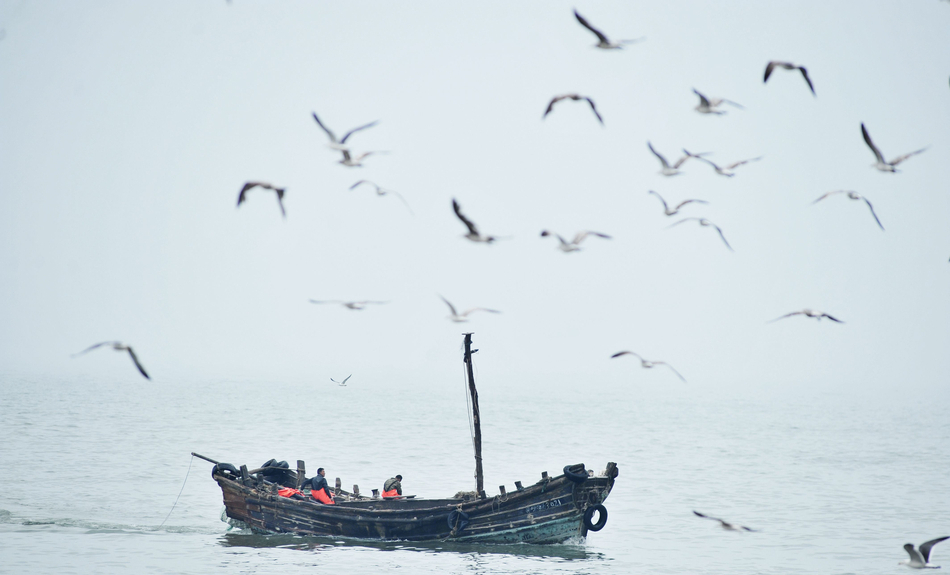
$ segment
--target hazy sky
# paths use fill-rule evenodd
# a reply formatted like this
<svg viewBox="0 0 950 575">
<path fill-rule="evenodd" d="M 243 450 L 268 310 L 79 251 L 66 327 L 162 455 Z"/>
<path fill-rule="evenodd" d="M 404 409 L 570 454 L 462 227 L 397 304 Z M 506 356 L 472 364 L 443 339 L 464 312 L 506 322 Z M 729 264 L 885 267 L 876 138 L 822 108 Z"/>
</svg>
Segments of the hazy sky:
<svg viewBox="0 0 950 575">
<path fill-rule="evenodd" d="M 132 344 L 156 383 L 186 377 L 289 379 L 345 378 L 378 386 L 457 377 L 461 332 L 474 330 L 481 374 L 497 384 L 667 386 L 676 393 L 689 392 L 668 370 L 642 370 L 633 358 L 608 359 L 619 349 L 670 362 L 694 387 L 931 389 L 946 386 L 950 351 L 950 3 L 933 0 L 890 2 L 413 2 L 21 2 L 0 0 L 0 338 L 0 368 L 9 373 L 142 380 L 126 358 L 107 350 L 69 357 L 95 342 L 117 339 Z M 386 151 L 359 168 L 344 167 L 311 117 L 313 111 L 338 134 L 376 119 L 379 125 L 351 137 L 355 149 Z M 663 177 L 646 141 L 673 161 L 685 147 L 720 163 L 764 156 L 726 179 L 701 162 L 686 162 L 683 176 Z M 735 251 L 729 251 L 711 229 L 665 217 L 652 189 L 671 202 L 697 197 L 710 203 L 684 207 L 682 217 L 707 217 L 719 225 Z M 893 174 L 878 173 L 859 129 L 862 121 L 888 159 L 929 145 Z M 603 51 L 571 15 L 574 7 L 611 38 L 647 38 L 622 50 Z M 563 255 L 542 228 L 567 236 L 584 229 L 611 234 L 613 240 L 587 239 L 581 252 Z M 490 245 L 469 243 L 451 208 L 452 197 L 484 232 L 509 238 Z M 272 192 L 254 189 L 239 209 L 236 195 L 246 180 L 265 180 L 287 188 L 283 220 Z M 721 116 L 697 114 L 694 89 L 743 104 Z M 567 91 L 591 96 L 605 120 L 603 128 L 583 103 L 563 101 L 542 121 L 549 98 Z M 798 71 L 778 70 L 763 84 L 764 65 L 772 58 L 806 65 L 818 96 L 813 97 Z M 439 293 L 461 308 L 497 308 L 502 314 L 473 314 L 470 324 L 451 324 Z M 811 205 L 823 192 L 852 189 L 870 199 L 886 230 L 879 229 L 864 204 L 839 195 Z M 362 311 L 309 304 L 310 299 L 387 300 Z M 845 324 L 795 317 L 767 324 L 768 320 L 806 307 L 827 311 Z M 361 178 L 400 192 L 412 208 L 368 188 L 347 189 Z"/>
</svg>

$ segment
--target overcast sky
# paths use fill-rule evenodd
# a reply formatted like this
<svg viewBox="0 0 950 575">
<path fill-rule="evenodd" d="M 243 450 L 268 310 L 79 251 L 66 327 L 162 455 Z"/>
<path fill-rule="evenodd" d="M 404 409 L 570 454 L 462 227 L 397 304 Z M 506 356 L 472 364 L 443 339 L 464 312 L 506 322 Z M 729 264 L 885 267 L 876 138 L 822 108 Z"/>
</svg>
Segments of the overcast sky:
<svg viewBox="0 0 950 575">
<path fill-rule="evenodd" d="M 622 349 L 672 363 L 693 387 L 933 389 L 946 386 L 950 363 L 950 3 L 933 0 L 890 2 L 413 2 L 1 2 L 0 9 L 0 364 L 4 373 L 141 379 L 128 360 L 108 350 L 70 357 L 95 342 L 117 339 L 132 344 L 156 383 L 184 378 L 354 379 L 377 385 L 456 378 L 461 332 L 474 331 L 481 373 L 509 384 L 598 382 L 687 389 L 668 370 L 642 370 L 633 358 L 609 359 Z M 684 147 L 721 164 L 763 156 L 726 179 L 698 160 L 685 163 L 683 176 L 663 177 L 646 141 L 674 161 Z M 310 112 L 338 134 L 379 119 L 348 141 L 357 150 L 387 151 L 357 168 L 343 167 Z M 665 217 L 652 189 L 672 203 L 692 197 L 710 202 L 683 208 L 683 217 L 707 217 L 721 227 L 734 252 L 711 229 Z M 878 172 L 859 128 L 863 121 L 887 159 L 928 146 L 892 174 Z M 597 50 L 595 37 L 573 18 L 573 7 L 612 38 L 646 38 L 621 50 Z M 613 239 L 588 238 L 579 253 L 562 254 L 543 228 L 568 236 L 582 229 L 610 234 Z M 470 243 L 451 209 L 452 197 L 483 232 L 507 238 L 490 245 Z M 693 89 L 743 104 L 720 116 L 698 114 Z M 286 187 L 284 220 L 271 191 L 253 190 L 238 209 L 237 193 L 248 179 Z M 606 124 L 601 126 L 584 102 L 563 101 L 542 121 L 550 97 L 575 91 L 593 98 Z M 502 314 L 475 313 L 468 324 L 450 323 L 440 293 L 460 308 L 489 307 Z M 765 64 L 774 58 L 807 66 L 817 97 L 797 71 L 778 70 L 763 84 Z M 878 227 L 865 204 L 838 195 L 812 205 L 825 191 L 851 189 L 869 198 L 886 231 Z M 309 299 L 389 301 L 360 311 L 309 303 Z M 411 211 L 396 198 L 348 188 L 361 178 L 402 193 Z M 798 317 L 766 322 L 805 307 L 829 312 L 844 324 Z"/>
</svg>

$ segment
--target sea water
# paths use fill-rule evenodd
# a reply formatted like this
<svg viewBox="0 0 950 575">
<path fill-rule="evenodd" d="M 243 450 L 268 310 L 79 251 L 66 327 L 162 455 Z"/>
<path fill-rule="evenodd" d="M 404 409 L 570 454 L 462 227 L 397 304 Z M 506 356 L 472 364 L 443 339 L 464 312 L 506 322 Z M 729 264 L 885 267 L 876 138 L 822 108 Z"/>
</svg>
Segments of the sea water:
<svg viewBox="0 0 950 575">
<path fill-rule="evenodd" d="M 620 474 L 606 504 L 609 516 L 605 528 L 584 540 L 545 546 L 361 541 L 247 533 L 223 521 L 221 491 L 210 476 L 211 464 L 191 457 L 192 451 L 236 465 L 257 466 L 271 458 L 306 461 L 308 476 L 325 466 L 329 480 L 340 477 L 346 490 L 356 483 L 365 494 L 399 472 L 406 493 L 439 498 L 474 488 L 474 461 L 464 385 L 406 382 L 395 387 L 354 377 L 345 388 L 320 379 L 286 381 L 185 379 L 157 384 L 133 378 L 96 380 L 2 374 L 0 378 L 0 572 L 5 573 L 450 573 L 658 573 L 877 574 L 905 572 L 903 545 L 950 534 L 950 392 L 918 398 L 895 392 L 711 390 L 650 377 L 619 385 L 555 380 L 523 386 L 479 384 L 486 491 L 494 496 L 498 485 L 534 484 L 543 470 L 556 476 L 565 465 L 582 462 L 595 471 L 617 461 Z M 734 533 L 693 515 L 694 510 L 754 528 L 756 532 Z M 950 542 L 934 547 L 932 562 L 950 567 Z"/>
</svg>

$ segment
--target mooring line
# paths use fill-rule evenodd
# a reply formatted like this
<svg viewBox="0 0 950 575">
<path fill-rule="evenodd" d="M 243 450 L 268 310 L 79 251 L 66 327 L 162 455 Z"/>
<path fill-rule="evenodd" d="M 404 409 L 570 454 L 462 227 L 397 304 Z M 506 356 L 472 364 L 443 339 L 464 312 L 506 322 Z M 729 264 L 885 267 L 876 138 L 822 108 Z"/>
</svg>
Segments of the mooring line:
<svg viewBox="0 0 950 575">
<path fill-rule="evenodd" d="M 186 472 L 186 476 L 180 491 L 171 509 L 166 517 L 163 521 L 159 526 L 160 529 L 165 523 L 171 514 L 178 502 L 185 486 L 194 458 L 194 454 L 193 454 L 189 461 L 188 469 Z"/>
</svg>

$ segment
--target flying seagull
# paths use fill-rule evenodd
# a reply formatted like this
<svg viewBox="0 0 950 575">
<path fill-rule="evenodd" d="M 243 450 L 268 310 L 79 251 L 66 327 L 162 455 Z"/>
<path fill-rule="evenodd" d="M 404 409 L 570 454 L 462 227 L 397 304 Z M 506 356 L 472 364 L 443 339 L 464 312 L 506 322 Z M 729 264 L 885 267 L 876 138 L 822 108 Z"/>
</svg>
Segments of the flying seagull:
<svg viewBox="0 0 950 575">
<path fill-rule="evenodd" d="M 689 217 L 691 218 L 686 218 L 668 226 L 668 228 L 678 225 L 687 221 L 693 220 L 698 221 L 699 225 L 705 227 L 711 226 L 716 229 L 725 244 L 730 250 L 730 251 L 734 251 L 724 236 L 722 230 L 716 225 L 707 219 L 703 218 Z"/>
<path fill-rule="evenodd" d="M 351 376 L 352 378 L 352 374 L 349 374 L 344 380 L 340 381 L 335 380 L 331 376 L 330 380 L 335 383 L 339 384 L 341 386 L 346 386 L 346 383 Z"/>
<path fill-rule="evenodd" d="M 666 365 L 670 369 L 685 383 L 685 379 L 677 370 L 667 363 L 662 361 L 650 361 L 643 358 L 636 353 L 629 351 L 621 351 L 612 355 L 611 358 L 616 358 L 625 355 L 632 355 L 639 359 L 643 368 L 652 368 L 657 365 Z"/>
<path fill-rule="evenodd" d="M 584 96 L 574 93 L 570 94 L 565 94 L 553 97 L 549 103 L 544 114 L 543 113 L 542 120 L 552 111 L 554 104 L 563 100 L 568 99 L 576 101 L 582 100 L 586 100 L 590 106 L 593 112 L 601 124 L 604 125 L 603 119 L 597 110 L 593 101 L 590 97 Z"/>
<path fill-rule="evenodd" d="M 732 170 L 742 165 L 760 160 L 762 156 L 750 159 L 734 162 L 728 165 L 721 167 L 705 157 L 701 154 L 692 154 L 684 149 L 684 151 L 689 157 L 693 157 L 701 160 L 713 167 L 716 173 L 728 177 L 732 177 L 735 175 Z"/>
<path fill-rule="evenodd" d="M 941 567 L 929 564 L 929 559 L 931 548 L 936 544 L 945 540 L 950 539 L 950 535 L 925 542 L 919 546 L 919 550 L 915 549 L 913 544 L 908 543 L 903 546 L 911 558 L 907 561 L 902 561 L 898 565 L 906 565 L 911 568 L 918 569 L 936 569 Z"/>
<path fill-rule="evenodd" d="M 318 125 L 324 130 L 330 139 L 329 148 L 340 151 L 344 151 L 349 149 L 346 143 L 347 139 L 354 133 L 361 130 L 375 126 L 378 122 L 378 120 L 362 126 L 353 129 L 346 133 L 342 139 L 338 140 L 333 132 L 326 127 L 319 119 L 315 112 L 312 112 L 313 117 Z"/>
<path fill-rule="evenodd" d="M 705 114 L 714 114 L 719 115 L 726 114 L 726 111 L 716 109 L 724 103 L 727 103 L 741 109 L 745 109 L 742 105 L 730 100 L 719 98 L 708 98 L 694 88 L 693 91 L 700 99 L 700 103 L 694 108 L 699 112 Z"/>
<path fill-rule="evenodd" d="M 573 239 L 569 242 L 559 235 L 545 230 L 541 231 L 541 237 L 554 236 L 559 240 L 558 248 L 563 252 L 568 253 L 581 250 L 580 243 L 587 237 L 591 235 L 607 239 L 612 239 L 611 236 L 597 232 L 591 231 L 580 231 L 576 233 Z"/>
<path fill-rule="evenodd" d="M 374 187 L 377 195 L 382 196 L 389 194 L 393 194 L 400 199 L 412 214 L 412 210 L 401 194 L 395 191 L 382 188 L 376 184 L 368 180 L 359 180 L 348 189 L 353 190 L 364 183 Z"/>
<path fill-rule="evenodd" d="M 888 172 L 895 173 L 899 171 L 895 167 L 900 163 L 914 155 L 918 154 L 928 149 L 927 147 L 898 157 L 888 162 L 884 158 L 881 152 L 873 143 L 863 123 L 862 122 L 861 127 L 863 137 L 866 143 L 871 149 L 875 156 L 877 162 L 872 166 L 883 172 Z"/>
<path fill-rule="evenodd" d="M 837 190 L 826 193 L 814 201 L 813 204 L 818 202 L 827 197 L 834 194 L 843 193 L 847 194 L 847 197 L 852 200 L 862 200 L 867 204 L 874 218 L 881 229 L 884 230 L 884 228 L 876 214 L 870 202 L 864 197 L 853 191 L 841 190 Z"/>
<path fill-rule="evenodd" d="M 730 523 L 718 518 L 713 517 L 706 515 L 694 510 L 693 512 L 696 516 L 712 520 L 718 521 L 723 529 L 729 531 L 744 532 L 742 531 L 754 532 L 757 530 L 753 529 L 744 526 Z"/>
<path fill-rule="evenodd" d="M 474 242 L 482 242 L 490 244 L 499 238 L 492 236 L 484 236 L 479 233 L 474 223 L 469 220 L 461 213 L 459 204 L 454 198 L 452 202 L 454 212 L 457 216 L 465 225 L 468 229 L 468 233 L 464 237 Z"/>
<path fill-rule="evenodd" d="M 73 357 L 84 354 L 94 349 L 104 346 L 110 346 L 116 351 L 127 351 L 138 370 L 145 378 L 150 380 L 149 376 L 139 361 L 132 348 L 129 346 L 117 341 L 108 341 L 95 344 L 84 350 L 78 353 L 73 355 Z"/>
<path fill-rule="evenodd" d="M 626 44 L 631 44 L 642 40 L 643 38 L 631 40 L 621 40 L 614 42 L 610 41 L 603 33 L 589 24 L 586 19 L 581 16 L 575 9 L 574 14 L 579 23 L 596 35 L 599 40 L 595 47 L 603 49 L 621 49 Z"/>
<path fill-rule="evenodd" d="M 362 167 L 362 160 L 367 157 L 373 154 L 380 154 L 386 152 L 370 151 L 364 152 L 353 157 L 348 149 L 342 149 L 343 158 L 338 163 L 348 167 Z"/>
<path fill-rule="evenodd" d="M 477 311 L 484 311 L 492 313 L 501 313 L 500 311 L 486 308 L 472 308 L 467 310 L 460 314 L 456 310 L 456 309 L 450 302 L 440 295 L 440 297 L 450 309 L 450 316 L 447 318 L 454 322 L 467 322 L 469 318 L 467 316 L 471 313 Z"/>
<path fill-rule="evenodd" d="M 389 302 L 385 301 L 352 301 L 330 300 L 317 300 L 309 299 L 310 303 L 317 304 L 340 304 L 349 309 L 354 310 L 363 310 L 367 305 L 374 304 L 385 304 Z"/>
<path fill-rule="evenodd" d="M 805 67 L 786 62 L 770 61 L 766 68 L 764 76 L 764 84 L 768 80 L 773 71 L 777 66 L 788 70 L 792 70 L 796 69 L 800 70 L 802 75 L 807 83 L 814 96 L 816 95 L 812 82 L 809 78 Z"/>
<path fill-rule="evenodd" d="M 665 176 L 672 176 L 681 174 L 679 167 L 690 158 L 700 158 L 707 153 L 694 154 L 684 151 L 686 155 L 677 160 L 677 162 L 671 166 L 663 155 L 659 153 L 653 148 L 651 143 L 648 140 L 648 147 L 653 154 L 660 160 L 662 167 L 661 171 L 659 173 Z"/>
<path fill-rule="evenodd" d="M 685 200 L 676 205 L 673 209 L 670 209 L 667 204 L 667 202 L 656 192 L 651 190 L 647 193 L 655 195 L 659 198 L 662 203 L 664 208 L 664 212 L 666 216 L 672 216 L 678 213 L 679 210 L 685 205 L 691 203 L 698 203 L 707 204 L 709 203 L 703 200 L 691 199 Z"/>
<path fill-rule="evenodd" d="M 255 187 L 259 187 L 272 190 L 276 192 L 277 200 L 283 217 L 286 217 L 286 213 L 282 201 L 286 188 L 279 188 L 269 183 L 254 181 L 247 181 L 244 185 L 239 194 L 237 202 L 237 206 L 240 206 L 246 199 L 246 192 Z"/>
<path fill-rule="evenodd" d="M 827 318 L 838 323 L 845 323 L 826 313 L 809 309 L 805 309 L 800 311 L 791 312 L 772 320 L 766 323 L 771 323 L 787 317 L 790 317 L 796 315 L 804 315 L 810 318 L 817 318 L 819 321 L 823 318 Z"/>
</svg>

